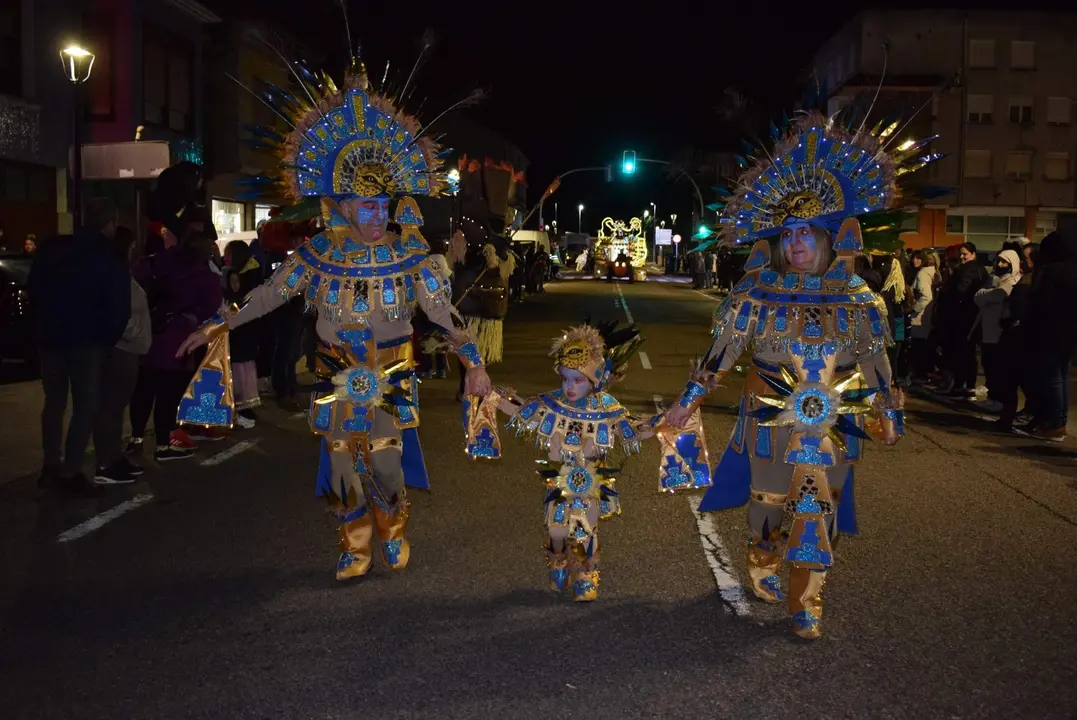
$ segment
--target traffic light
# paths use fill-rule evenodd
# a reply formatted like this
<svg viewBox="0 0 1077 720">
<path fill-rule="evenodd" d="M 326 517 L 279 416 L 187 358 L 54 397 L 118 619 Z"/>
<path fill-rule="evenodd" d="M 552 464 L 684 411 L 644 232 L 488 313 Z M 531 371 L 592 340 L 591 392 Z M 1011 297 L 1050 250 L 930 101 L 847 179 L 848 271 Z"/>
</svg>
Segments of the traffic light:
<svg viewBox="0 0 1077 720">
<path fill-rule="evenodd" d="M 636 155 L 635 151 L 627 150 L 623 152 L 622 168 L 622 172 L 627 175 L 633 175 L 636 169 Z"/>
<path fill-rule="evenodd" d="M 709 229 L 705 225 L 701 224 L 698 231 L 698 238 L 707 238 L 711 234 Z"/>
</svg>

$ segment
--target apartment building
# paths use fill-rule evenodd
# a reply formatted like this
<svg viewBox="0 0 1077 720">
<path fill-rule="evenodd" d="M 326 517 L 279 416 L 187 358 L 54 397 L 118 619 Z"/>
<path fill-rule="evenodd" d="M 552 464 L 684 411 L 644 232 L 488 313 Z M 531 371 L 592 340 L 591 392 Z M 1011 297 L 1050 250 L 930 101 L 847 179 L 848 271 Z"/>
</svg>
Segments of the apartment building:
<svg viewBox="0 0 1077 720">
<path fill-rule="evenodd" d="M 908 247 L 938 247 L 969 240 L 983 250 L 997 250 L 1006 239 L 1023 235 L 1037 240 L 1058 226 L 1077 226 L 1077 184 L 1073 181 L 1077 136 L 1074 102 L 1077 97 L 1077 55 L 1077 13 L 1050 13 L 928 10 L 924 11 L 870 11 L 858 15 L 817 52 L 812 73 L 829 91 L 831 113 L 862 93 L 873 94 L 882 82 L 874 118 L 896 110 L 905 117 L 920 112 L 905 131 L 914 135 L 939 134 L 935 148 L 947 156 L 922 174 L 922 182 L 952 188 L 952 193 L 920 208 L 910 219 L 903 237 Z"/>
</svg>

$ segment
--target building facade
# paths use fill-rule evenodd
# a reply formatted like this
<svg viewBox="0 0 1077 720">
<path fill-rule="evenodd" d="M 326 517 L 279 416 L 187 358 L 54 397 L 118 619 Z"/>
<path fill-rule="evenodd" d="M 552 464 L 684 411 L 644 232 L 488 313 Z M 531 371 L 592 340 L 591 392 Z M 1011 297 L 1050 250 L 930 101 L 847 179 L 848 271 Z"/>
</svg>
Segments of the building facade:
<svg viewBox="0 0 1077 720">
<path fill-rule="evenodd" d="M 824 45 L 815 58 L 812 75 L 829 91 L 829 111 L 834 112 L 860 94 L 872 95 L 882 85 L 872 118 L 896 111 L 905 117 L 918 113 L 905 132 L 913 136 L 938 135 L 934 148 L 946 156 L 922 173 L 924 183 L 951 188 L 952 192 L 916 210 L 902 235 L 907 247 L 939 247 L 970 240 L 981 250 L 996 251 L 1006 239 L 1025 235 L 1036 241 L 1058 226 L 1077 226 L 1077 186 L 1074 181 L 1074 157 L 1077 153 L 1077 127 L 1074 122 L 1077 81 L 1071 49 L 1077 39 L 1077 13 L 1052 13 L 931 10 L 927 11 L 873 11 L 860 14 Z"/>
<path fill-rule="evenodd" d="M 71 140 L 74 94 L 71 84 L 66 80 L 58 54 L 72 28 L 78 29 L 78 3 L 74 0 L 10 0 L 0 4 L 0 227 L 3 231 L 0 247 L 7 250 L 21 250 L 26 238 L 46 237 L 71 226 L 67 210 L 67 151 Z"/>
<path fill-rule="evenodd" d="M 172 163 L 188 160 L 202 165 L 206 101 L 202 83 L 205 76 L 203 57 L 209 37 L 207 30 L 221 19 L 195 0 L 84 0 L 80 42 L 96 55 L 92 73 L 84 88 L 85 115 L 83 141 L 87 143 L 129 142 L 136 139 L 169 141 Z M 148 189 L 148 181 L 86 181 L 83 196 L 111 196 L 119 203 L 123 221 L 134 226 L 138 212 L 136 189 Z"/>
</svg>

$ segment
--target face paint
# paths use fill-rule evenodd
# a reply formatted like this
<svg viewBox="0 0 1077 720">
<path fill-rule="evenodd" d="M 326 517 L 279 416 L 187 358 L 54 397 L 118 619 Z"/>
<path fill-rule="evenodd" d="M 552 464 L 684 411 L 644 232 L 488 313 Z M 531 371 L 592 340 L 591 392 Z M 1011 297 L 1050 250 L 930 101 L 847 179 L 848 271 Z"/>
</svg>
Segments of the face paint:
<svg viewBox="0 0 1077 720">
<path fill-rule="evenodd" d="M 782 251 L 790 265 L 797 270 L 806 271 L 813 269 L 815 263 L 817 250 L 814 232 L 808 223 L 793 223 L 783 227 L 781 234 Z"/>
<path fill-rule="evenodd" d="M 577 371 L 562 367 L 558 371 L 562 379 L 561 387 L 563 396 L 567 400 L 575 402 L 588 396 L 592 391 L 593 387 L 591 382 L 581 373 Z"/>
</svg>

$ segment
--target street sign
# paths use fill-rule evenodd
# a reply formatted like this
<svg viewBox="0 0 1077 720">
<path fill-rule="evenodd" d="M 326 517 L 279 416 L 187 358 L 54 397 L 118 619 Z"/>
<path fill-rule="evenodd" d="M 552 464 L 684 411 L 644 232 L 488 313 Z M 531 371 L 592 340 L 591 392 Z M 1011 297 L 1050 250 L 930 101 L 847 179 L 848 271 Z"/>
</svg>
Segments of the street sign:
<svg viewBox="0 0 1077 720">
<path fill-rule="evenodd" d="M 658 228 L 655 232 L 655 245 L 660 246 L 667 246 L 673 244 L 673 234 L 672 229 L 666 228 Z"/>
<path fill-rule="evenodd" d="M 673 236 L 672 241 L 675 245 L 680 245 L 678 244 L 682 241 L 681 235 L 678 234 Z"/>
</svg>

